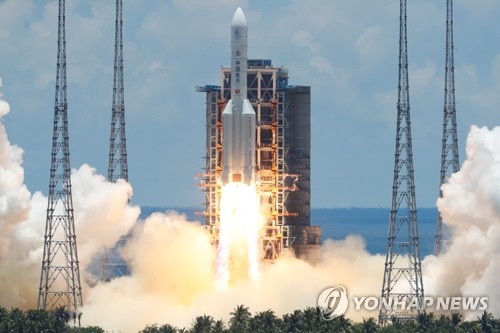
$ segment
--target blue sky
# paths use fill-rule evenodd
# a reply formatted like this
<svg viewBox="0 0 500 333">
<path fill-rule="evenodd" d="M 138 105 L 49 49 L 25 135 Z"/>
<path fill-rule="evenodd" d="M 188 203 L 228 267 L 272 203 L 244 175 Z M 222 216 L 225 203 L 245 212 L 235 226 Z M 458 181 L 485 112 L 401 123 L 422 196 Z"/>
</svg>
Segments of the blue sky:
<svg viewBox="0 0 500 333">
<path fill-rule="evenodd" d="M 125 97 L 130 181 L 134 188 L 133 202 L 142 205 L 203 208 L 204 195 L 196 186 L 195 174 L 202 172 L 205 140 L 204 94 L 194 92 L 195 85 L 218 84 L 220 65 L 229 65 L 229 32 L 232 15 L 239 5 L 244 9 L 249 26 L 249 58 L 271 58 L 274 65 L 289 68 L 290 84 L 312 86 L 312 207 L 389 207 L 391 200 L 396 112 L 399 23 L 399 0 L 311 0 L 279 1 L 257 0 L 124 0 Z M 24 148 L 25 181 L 31 191 L 47 192 L 53 118 L 57 31 L 57 1 L 21 0 L 0 0 L 0 76 L 3 82 L 3 95 L 11 106 L 11 113 L 3 119 L 11 142 Z M 113 71 L 115 1 L 71 0 L 66 4 L 69 119 L 71 162 L 73 169 L 87 162 L 105 176 L 107 169 Z M 445 0 L 408 0 L 408 26 L 410 77 L 410 94 L 417 201 L 418 206 L 433 207 L 438 193 L 444 84 Z M 465 160 L 465 137 L 472 124 L 491 127 L 500 125 L 500 24 L 498 20 L 500 0 L 456 0 L 455 5 L 455 60 L 460 159 Z"/>
</svg>

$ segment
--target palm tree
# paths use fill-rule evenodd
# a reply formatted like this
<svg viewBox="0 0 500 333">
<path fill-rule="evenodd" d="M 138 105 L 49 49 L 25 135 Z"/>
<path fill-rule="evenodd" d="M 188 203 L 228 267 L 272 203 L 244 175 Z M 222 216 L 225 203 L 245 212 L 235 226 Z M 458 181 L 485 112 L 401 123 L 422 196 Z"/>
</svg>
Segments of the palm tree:
<svg viewBox="0 0 500 333">
<path fill-rule="evenodd" d="M 8 332 L 23 332 L 23 328 L 25 320 L 26 320 L 25 315 L 23 311 L 17 308 L 15 308 L 10 311 L 10 318 L 8 324 L 9 329 Z"/>
<path fill-rule="evenodd" d="M 152 325 L 149 325 L 144 328 L 144 329 L 139 332 L 141 333 L 158 333 L 159 331 L 158 325 L 156 324 Z"/>
<path fill-rule="evenodd" d="M 374 333 L 378 331 L 378 326 L 374 318 L 371 317 L 367 319 L 365 318 L 364 317 L 361 324 L 362 330 L 363 333 Z"/>
<path fill-rule="evenodd" d="M 453 326 L 452 325 L 451 319 L 450 317 L 443 314 L 441 314 L 438 319 L 435 319 L 433 323 L 434 329 L 435 330 L 440 332 L 443 331 L 448 331 L 452 330 Z"/>
<path fill-rule="evenodd" d="M 418 330 L 422 332 L 431 331 L 433 331 L 434 327 L 434 315 L 431 311 L 431 313 L 422 312 L 417 315 Z"/>
<path fill-rule="evenodd" d="M 44 310 L 28 310 L 25 315 L 26 319 L 25 320 L 25 331 L 32 332 L 39 332 L 45 329 L 50 329 L 52 325 L 50 322 L 49 313 Z"/>
<path fill-rule="evenodd" d="M 286 331 L 287 332 L 296 333 L 300 332 L 305 331 L 305 322 L 303 312 L 299 310 L 295 310 L 292 314 L 286 314 L 283 316 L 283 320 Z"/>
<path fill-rule="evenodd" d="M 481 316 L 482 317 L 478 317 L 478 321 L 479 321 L 483 332 L 486 333 L 492 333 L 494 329 L 493 325 L 494 321 L 492 314 L 485 311 L 484 311 Z"/>
<path fill-rule="evenodd" d="M 251 314 L 248 307 L 246 307 L 243 305 L 238 305 L 234 310 L 234 311 L 230 313 L 231 317 L 229 321 L 229 328 L 231 332 L 239 333 L 246 332 L 251 316 Z"/>
<path fill-rule="evenodd" d="M 459 328 L 459 332 L 476 333 L 482 333 L 482 331 L 480 323 L 476 320 L 477 321 L 466 321 L 462 323 L 461 324 Z"/>
<path fill-rule="evenodd" d="M 70 314 L 69 313 L 64 307 L 60 306 L 54 312 L 55 315 L 57 319 L 67 324 L 70 318 Z"/>
<path fill-rule="evenodd" d="M 6 309 L 1 306 L 0 307 L 0 323 L 1 323 L 9 317 L 9 313 Z"/>
<path fill-rule="evenodd" d="M 250 321 L 249 328 L 252 333 L 257 332 L 268 333 L 279 332 L 282 325 L 282 321 L 276 317 L 275 313 L 271 310 L 268 310 L 261 312 L 254 316 Z"/>
<path fill-rule="evenodd" d="M 399 333 L 404 331 L 402 331 L 397 329 L 391 324 L 387 324 L 383 327 L 379 327 L 377 331 L 379 333 Z"/>
<path fill-rule="evenodd" d="M 217 320 L 213 325 L 211 333 L 222 333 L 226 332 L 226 330 L 225 325 L 223 320 Z"/>
<path fill-rule="evenodd" d="M 159 332 L 164 333 L 177 333 L 178 331 L 175 327 L 168 324 L 164 324 L 166 325 L 161 326 L 159 330 Z"/>
<path fill-rule="evenodd" d="M 456 328 L 462 321 L 462 319 L 463 315 L 457 312 L 452 312 L 451 315 L 451 324 L 453 328 Z"/>
<path fill-rule="evenodd" d="M 196 317 L 194 321 L 191 329 L 191 333 L 208 333 L 212 330 L 212 326 L 214 322 L 214 321 L 213 317 L 203 314 L 205 315 Z"/>
<path fill-rule="evenodd" d="M 321 308 L 315 307 L 317 308 L 309 307 L 303 311 L 303 316 L 305 328 L 306 333 L 307 332 L 316 332 L 320 330 L 323 326 L 324 321 L 322 320 L 321 315 Z"/>
<path fill-rule="evenodd" d="M 352 327 L 352 323 L 350 319 L 348 319 L 343 315 L 341 315 L 336 317 L 331 321 L 327 322 L 328 324 L 326 325 L 330 328 L 333 328 L 335 332 L 350 332 Z"/>
<path fill-rule="evenodd" d="M 404 325 L 403 321 L 399 319 L 395 316 L 394 315 L 391 319 L 392 326 L 397 330 L 401 332 L 404 326 Z"/>
</svg>

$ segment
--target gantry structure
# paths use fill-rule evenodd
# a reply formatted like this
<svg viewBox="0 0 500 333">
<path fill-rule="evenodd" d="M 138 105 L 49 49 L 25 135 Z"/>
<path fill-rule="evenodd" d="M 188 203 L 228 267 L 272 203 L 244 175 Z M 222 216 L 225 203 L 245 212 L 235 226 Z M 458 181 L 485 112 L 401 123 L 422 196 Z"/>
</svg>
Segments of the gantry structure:
<svg viewBox="0 0 500 333">
<path fill-rule="evenodd" d="M 321 227 L 310 225 L 310 87 L 302 86 L 289 86 L 288 81 L 288 70 L 283 67 L 273 67 L 270 59 L 248 59 L 247 96 L 256 113 L 256 165 L 261 212 L 265 220 L 261 236 L 262 259 L 273 261 L 292 248 L 296 255 L 313 261 L 318 259 L 321 237 Z M 210 235 L 214 244 L 218 243 L 220 216 L 220 199 L 221 187 L 220 176 L 222 169 L 222 141 L 223 125 L 221 115 L 230 97 L 231 67 L 221 67 L 221 84 L 197 87 L 197 91 L 206 93 L 206 166 L 200 185 L 206 194 L 206 208 L 203 214 L 206 218 L 206 228 Z"/>
<path fill-rule="evenodd" d="M 44 240 L 44 246 L 38 297 L 38 309 L 51 310 L 62 306 L 69 316 L 75 320 L 80 316 L 79 310 L 82 305 L 82 297 L 79 266 L 72 197 L 70 167 L 70 157 L 68 127 L 68 114 L 66 68 L 65 12 L 65 0 L 59 0 L 58 27 L 57 70 L 56 74 L 55 99 L 51 161 L 47 213 Z"/>
<path fill-rule="evenodd" d="M 124 91 L 123 68 L 123 42 L 122 31 L 123 27 L 122 12 L 122 0 L 116 0 L 115 40 L 114 55 L 114 71 L 111 127 L 108 171 L 108 181 L 115 182 L 119 179 L 128 180 L 128 171 L 125 126 L 125 112 Z M 101 281 L 108 281 L 115 277 L 129 275 L 129 270 L 126 264 L 119 255 L 119 250 L 124 244 L 126 238 L 122 238 L 113 249 L 107 249 L 101 259 L 101 264 L 100 277 Z"/>
<path fill-rule="evenodd" d="M 399 52 L 399 76 L 397 112 L 397 126 L 394 173 L 392 192 L 392 204 L 390 214 L 387 249 L 381 297 L 381 302 L 393 305 L 399 305 L 399 307 L 381 307 L 379 314 L 379 323 L 383 325 L 394 318 L 401 320 L 415 319 L 420 312 L 424 293 L 422 278 L 415 190 L 411 131 L 408 68 L 406 0 L 400 0 L 400 29 Z M 406 306 L 410 304 L 416 304 L 417 306 Z"/>
<path fill-rule="evenodd" d="M 439 197 L 443 197 L 441 187 L 447 180 L 451 174 L 459 171 L 459 158 L 457 132 L 455 93 L 454 66 L 453 18 L 453 0 L 447 0 L 446 33 L 446 48 L 445 71 L 444 103 L 443 114 L 442 148 L 441 155 L 440 184 Z M 442 214 L 438 211 L 434 250 L 436 256 L 441 254 L 446 248 L 446 241 L 448 240 L 449 232 L 443 222 Z"/>
</svg>

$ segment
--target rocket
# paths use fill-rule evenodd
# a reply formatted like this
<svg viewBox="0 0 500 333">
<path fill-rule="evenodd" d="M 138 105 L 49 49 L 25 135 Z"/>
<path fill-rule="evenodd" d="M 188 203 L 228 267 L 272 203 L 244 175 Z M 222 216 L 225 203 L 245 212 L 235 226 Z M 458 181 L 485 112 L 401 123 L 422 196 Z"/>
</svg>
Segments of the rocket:
<svg viewBox="0 0 500 333">
<path fill-rule="evenodd" d="M 223 160 L 221 180 L 223 184 L 237 182 L 249 185 L 255 183 L 256 178 L 255 174 L 256 158 L 256 119 L 255 112 L 247 97 L 247 24 L 245 16 L 241 8 L 238 8 L 233 17 L 231 25 L 231 98 L 228 102 L 222 114 L 223 130 L 222 146 L 223 150 Z"/>
</svg>

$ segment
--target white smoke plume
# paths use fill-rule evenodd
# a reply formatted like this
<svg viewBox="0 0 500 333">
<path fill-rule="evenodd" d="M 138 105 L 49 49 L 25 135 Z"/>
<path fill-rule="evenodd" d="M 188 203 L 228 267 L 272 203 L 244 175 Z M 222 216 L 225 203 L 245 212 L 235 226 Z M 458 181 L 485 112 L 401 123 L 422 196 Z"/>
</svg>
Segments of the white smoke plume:
<svg viewBox="0 0 500 333">
<path fill-rule="evenodd" d="M 8 251 L 10 242 L 9 237 L 12 227 L 27 217 L 30 209 L 30 194 L 23 182 L 24 182 L 24 171 L 22 167 L 22 158 L 23 150 L 15 145 L 11 145 L 8 139 L 6 131 L 1 121 L 3 117 L 10 112 L 10 106 L 2 97 L 1 89 L 2 87 L 2 81 L 0 77 L 0 260 L 5 257 Z"/>
<path fill-rule="evenodd" d="M 220 291 L 215 288 L 215 251 L 199 224 L 187 221 L 185 217 L 174 212 L 156 213 L 142 221 L 138 221 L 139 209 L 127 203 L 133 191 L 127 182 L 109 183 L 90 166 L 84 165 L 72 172 L 73 194 L 77 240 L 81 272 L 106 247 L 110 246 L 134 227 L 131 238 L 121 253 L 131 267 L 132 275 L 115 279 L 108 283 L 86 284 L 87 278 L 82 281 L 84 289 L 83 324 L 98 325 L 110 331 L 135 332 L 152 323 L 168 323 L 181 327 L 189 326 L 197 315 L 207 314 L 227 321 L 230 313 L 237 305 L 244 304 L 253 312 L 271 309 L 278 315 L 316 305 L 316 298 L 324 288 L 343 284 L 351 295 L 379 296 L 385 258 L 381 255 L 371 255 L 366 251 L 363 238 L 352 235 L 341 241 L 326 240 L 323 245 L 321 262 L 314 266 L 289 255 L 272 264 L 263 266 L 259 285 L 243 279 L 227 290 Z M 467 144 L 467 159 L 460 172 L 452 176 L 443 189 L 444 198 L 437 202 L 444 219 L 455 231 L 449 251 L 439 258 L 431 256 L 424 259 L 424 286 L 428 294 L 486 295 L 490 297 L 490 310 L 496 316 L 500 315 L 500 294 L 496 285 L 500 271 L 500 127 L 490 130 L 472 127 Z M 37 192 L 31 196 L 23 183 L 22 150 L 10 144 L 2 124 L 0 123 L 0 249 L 0 306 L 9 307 L 36 308 L 47 200 L 41 193 Z M 350 310 L 347 315 L 357 321 L 367 315 Z M 0 117 L 8 113 L 8 105 L 0 100 Z"/>
<path fill-rule="evenodd" d="M 443 198 L 439 199 L 437 204 L 445 223 L 452 228 L 453 236 L 448 251 L 439 257 L 429 256 L 423 261 L 423 270 L 425 274 L 424 287 L 429 295 L 489 296 L 489 310 L 496 316 L 500 316 L 500 291 L 498 287 L 498 278 L 500 274 L 500 127 L 496 127 L 490 131 L 486 128 L 479 128 L 472 125 L 467 141 L 467 159 L 463 164 L 460 171 L 452 175 L 446 184 L 442 186 Z M 475 318 L 476 314 L 470 314 L 468 318 Z"/>
<path fill-rule="evenodd" d="M 75 226 L 78 242 L 77 246 L 81 268 L 87 267 L 94 255 L 105 248 L 112 248 L 122 236 L 126 235 L 136 223 L 140 212 L 139 207 L 129 205 L 128 201 L 132 194 L 132 188 L 127 182 L 120 180 L 115 183 L 108 182 L 104 176 L 97 174 L 94 168 L 84 164 L 79 169 L 72 172 L 72 181 L 73 199 L 75 214 Z"/>
<path fill-rule="evenodd" d="M 83 165 L 77 170 L 73 170 L 72 176 L 76 231 L 83 291 L 85 295 L 89 287 L 85 283 L 94 279 L 85 273 L 85 269 L 96 255 L 100 254 L 107 247 L 112 247 L 122 235 L 126 234 L 136 222 L 139 214 L 139 208 L 127 205 L 128 198 L 131 193 L 131 187 L 127 182 L 108 183 L 103 176 L 96 174 L 95 170 L 87 165 Z M 46 220 L 47 198 L 37 191 L 31 198 L 31 211 L 20 219 L 13 215 L 9 216 L 16 224 L 7 236 L 10 241 L 10 246 L 5 257 L 0 260 L 0 305 L 6 307 L 13 307 L 32 308 L 36 307 L 43 249 L 43 238 Z"/>
</svg>

